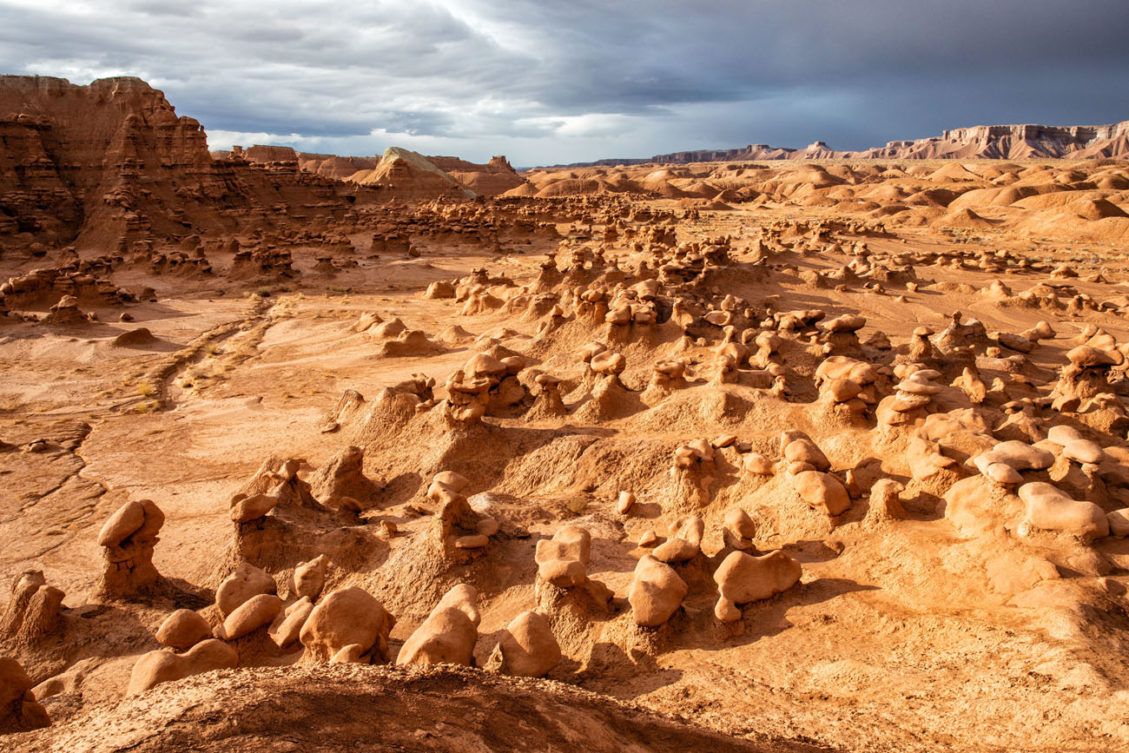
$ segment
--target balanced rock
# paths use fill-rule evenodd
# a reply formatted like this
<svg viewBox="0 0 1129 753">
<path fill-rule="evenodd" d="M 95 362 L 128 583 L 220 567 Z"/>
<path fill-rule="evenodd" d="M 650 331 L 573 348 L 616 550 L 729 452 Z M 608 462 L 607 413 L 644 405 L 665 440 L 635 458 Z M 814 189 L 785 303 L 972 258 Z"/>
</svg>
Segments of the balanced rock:
<svg viewBox="0 0 1129 753">
<path fill-rule="evenodd" d="M 127 501 L 105 522 L 98 536 L 98 544 L 103 547 L 104 568 L 97 592 L 104 598 L 117 599 L 130 598 L 147 592 L 160 581 L 160 576 L 152 562 L 154 549 L 165 516 L 151 500 Z"/>
</svg>

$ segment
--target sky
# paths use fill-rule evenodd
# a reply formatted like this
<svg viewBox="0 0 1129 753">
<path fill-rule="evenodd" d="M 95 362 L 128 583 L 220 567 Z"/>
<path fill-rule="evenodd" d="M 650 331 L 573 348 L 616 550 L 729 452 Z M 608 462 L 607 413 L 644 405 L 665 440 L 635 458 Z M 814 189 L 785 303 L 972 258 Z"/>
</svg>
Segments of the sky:
<svg viewBox="0 0 1129 753">
<path fill-rule="evenodd" d="M 0 0 L 0 73 L 62 76 L 76 83 L 114 75 L 139 76 L 164 91 L 179 113 L 202 121 L 213 149 L 262 143 L 290 145 L 303 151 L 369 156 L 392 145 L 480 161 L 504 153 L 519 167 L 762 143 L 799 148 L 819 139 L 836 149 L 860 149 L 894 140 L 939 135 L 943 129 L 993 123 L 1095 124 L 1129 119 L 1129 0 L 624 0 L 620 3 L 577 0 L 358 0 L 349 2 L 213 0 Z"/>
</svg>

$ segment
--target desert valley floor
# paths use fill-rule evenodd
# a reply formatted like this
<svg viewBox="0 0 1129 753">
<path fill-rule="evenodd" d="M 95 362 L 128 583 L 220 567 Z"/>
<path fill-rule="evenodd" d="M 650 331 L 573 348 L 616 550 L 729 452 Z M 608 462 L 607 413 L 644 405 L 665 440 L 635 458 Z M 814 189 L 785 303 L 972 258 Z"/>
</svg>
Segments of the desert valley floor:
<svg viewBox="0 0 1129 753">
<path fill-rule="evenodd" d="M 362 749 L 423 750 L 1101 751 L 1129 750 L 1129 214 L 1129 169 L 1124 161 L 833 161 L 541 169 L 492 198 L 384 196 L 291 201 L 285 213 L 261 199 L 256 221 L 112 247 L 32 244 L 0 254 L 0 430 L 0 644 L 27 675 L 4 706 L 11 729 L 4 750 L 273 750 Z M 400 178 L 427 187 L 429 166 L 403 152 Z"/>
</svg>

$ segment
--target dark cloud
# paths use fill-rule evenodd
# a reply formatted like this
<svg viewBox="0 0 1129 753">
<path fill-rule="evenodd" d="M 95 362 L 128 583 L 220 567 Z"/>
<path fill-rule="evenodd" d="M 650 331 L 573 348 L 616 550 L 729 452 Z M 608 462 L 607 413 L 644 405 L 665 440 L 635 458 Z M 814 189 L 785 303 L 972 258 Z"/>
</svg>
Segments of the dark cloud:
<svg viewBox="0 0 1129 753">
<path fill-rule="evenodd" d="M 123 73 L 142 76 L 163 88 L 180 111 L 202 119 L 215 141 L 249 137 L 287 141 L 303 147 L 371 153 L 393 142 L 480 158 L 503 150 L 524 164 L 763 142 L 795 146 L 820 138 L 841 149 L 935 134 L 944 128 L 992 122 L 1108 122 L 1129 117 L 1129 4 L 1123 0 L 859 0 L 702 1 L 650 0 L 545 2 L 541 0 L 394 1 L 351 3 L 279 0 L 267 6 L 247 0 L 68 2 L 61 0 L 0 0 L 0 70 L 56 75 L 78 80 Z"/>
</svg>

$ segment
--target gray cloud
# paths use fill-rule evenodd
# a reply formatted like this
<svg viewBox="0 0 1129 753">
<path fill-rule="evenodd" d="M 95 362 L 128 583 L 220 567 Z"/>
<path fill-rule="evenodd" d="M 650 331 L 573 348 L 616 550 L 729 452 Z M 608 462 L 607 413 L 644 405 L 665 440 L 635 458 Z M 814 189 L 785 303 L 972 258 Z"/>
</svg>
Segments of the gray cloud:
<svg viewBox="0 0 1129 753">
<path fill-rule="evenodd" d="M 984 122 L 1107 122 L 1129 117 L 1129 5 L 1123 0 L 918 0 L 701 1 L 656 0 L 544 2 L 540 0 L 393 0 L 348 4 L 307 0 L 278 0 L 267 7 L 249 0 L 200 0 L 190 5 L 164 0 L 71 3 L 64 0 L 0 0 L 0 71 L 60 75 L 80 82 L 104 75 L 139 74 L 164 90 L 179 111 L 204 121 L 214 143 L 254 136 L 332 152 L 370 153 L 393 143 L 478 158 L 505 151 L 520 165 L 761 142 L 798 146 L 822 138 L 838 148 L 855 148 Z"/>
</svg>

